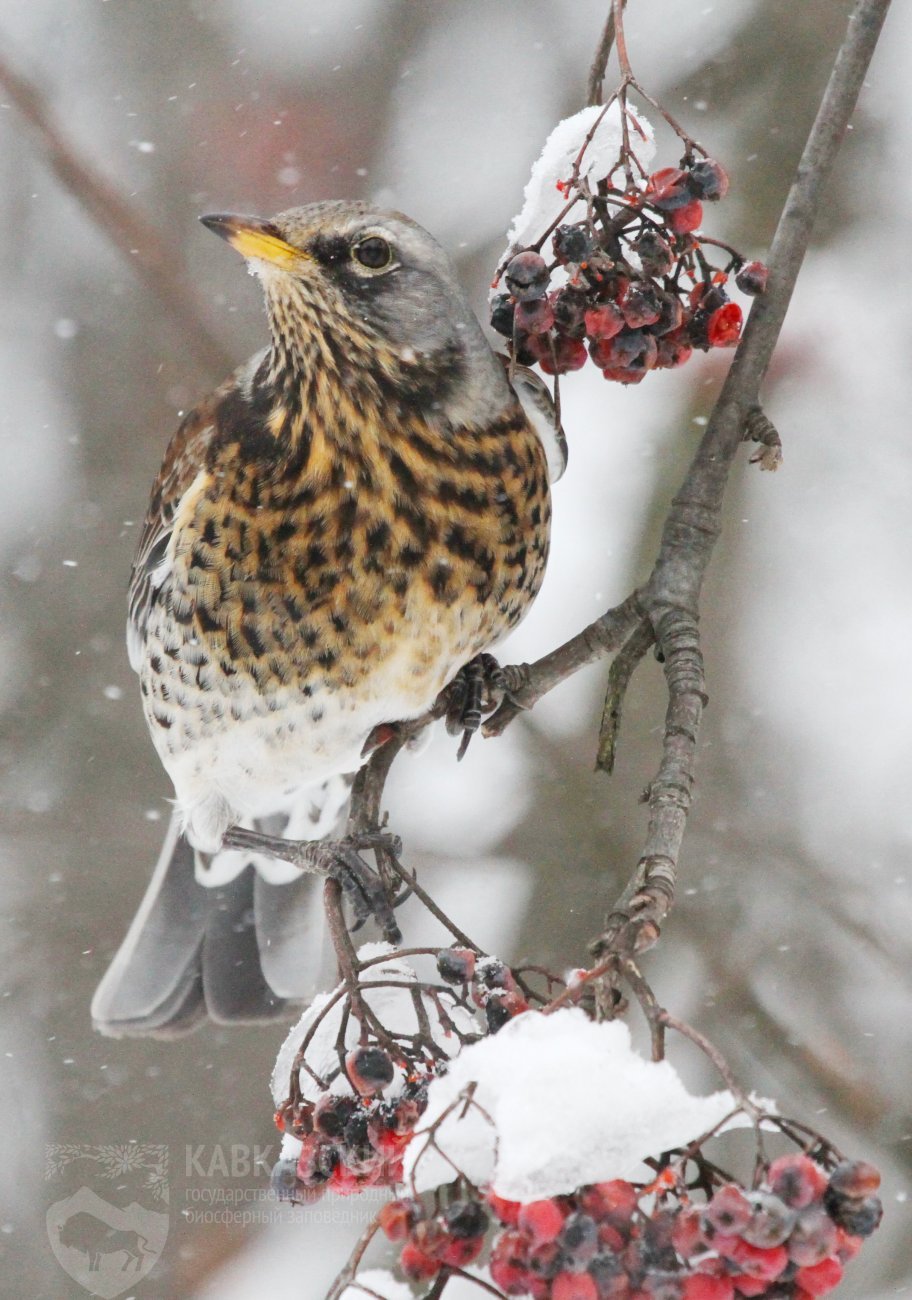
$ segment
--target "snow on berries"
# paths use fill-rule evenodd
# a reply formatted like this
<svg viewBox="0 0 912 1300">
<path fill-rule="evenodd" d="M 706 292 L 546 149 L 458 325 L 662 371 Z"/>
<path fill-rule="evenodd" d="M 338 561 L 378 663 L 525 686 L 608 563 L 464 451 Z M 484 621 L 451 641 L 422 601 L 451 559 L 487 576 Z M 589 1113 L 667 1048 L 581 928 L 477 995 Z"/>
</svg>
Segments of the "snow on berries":
<svg viewBox="0 0 912 1300">
<path fill-rule="evenodd" d="M 546 374 L 561 375 L 592 361 L 609 381 L 637 384 L 652 370 L 679 367 L 698 350 L 732 347 L 739 341 L 743 320 L 741 307 L 728 299 L 731 280 L 748 297 L 765 292 L 767 267 L 702 234 L 705 204 L 723 200 L 730 186 L 726 170 L 681 132 L 684 152 L 679 165 L 646 171 L 655 151 L 652 129 L 644 118 L 627 105 L 628 131 L 622 133 L 617 102 L 604 109 L 590 107 L 560 123 L 547 142 L 526 189 L 525 204 L 509 232 L 509 254 L 496 277 L 491 305 L 491 327 L 506 338 L 512 356 L 521 364 L 538 364 Z"/>
</svg>

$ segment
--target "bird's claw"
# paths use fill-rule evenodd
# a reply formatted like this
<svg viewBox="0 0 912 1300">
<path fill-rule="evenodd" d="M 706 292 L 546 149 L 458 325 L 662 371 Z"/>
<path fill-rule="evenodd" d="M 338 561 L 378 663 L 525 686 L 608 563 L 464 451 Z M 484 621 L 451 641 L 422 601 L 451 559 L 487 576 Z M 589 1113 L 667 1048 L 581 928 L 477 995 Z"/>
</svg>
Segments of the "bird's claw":
<svg viewBox="0 0 912 1300">
<path fill-rule="evenodd" d="M 457 753 L 457 761 L 462 759 L 474 734 L 478 731 L 483 716 L 495 710 L 501 702 L 507 689 L 507 681 L 503 670 L 493 655 L 483 652 L 463 667 L 450 684 L 446 715 L 446 726 L 449 734 L 462 736 Z"/>
</svg>

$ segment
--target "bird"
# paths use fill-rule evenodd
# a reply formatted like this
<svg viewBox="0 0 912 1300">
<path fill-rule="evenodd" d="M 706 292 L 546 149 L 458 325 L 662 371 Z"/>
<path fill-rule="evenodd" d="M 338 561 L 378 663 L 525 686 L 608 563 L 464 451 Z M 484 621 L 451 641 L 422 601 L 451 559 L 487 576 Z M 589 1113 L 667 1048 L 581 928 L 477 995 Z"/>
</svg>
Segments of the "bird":
<svg viewBox="0 0 912 1300">
<path fill-rule="evenodd" d="M 104 1035 L 177 1036 L 203 1022 L 254 1022 L 279 1017 L 287 1001 L 305 996 L 305 969 L 318 946 L 320 899 L 312 878 L 271 856 L 223 847 L 235 827 L 314 841 L 331 833 L 377 728 L 421 717 L 453 679 L 518 625 L 541 587 L 549 549 L 551 481 L 564 469 L 567 448 L 541 381 L 493 352 L 441 245 L 413 219 L 360 201 L 331 200 L 290 209 L 271 218 L 210 214 L 200 221 L 240 254 L 264 291 L 270 342 L 184 417 L 165 452 L 143 525 L 130 579 L 127 641 L 151 738 L 174 788 L 173 814 L 157 866 L 139 910 L 92 1001 L 93 1024 Z"/>
</svg>

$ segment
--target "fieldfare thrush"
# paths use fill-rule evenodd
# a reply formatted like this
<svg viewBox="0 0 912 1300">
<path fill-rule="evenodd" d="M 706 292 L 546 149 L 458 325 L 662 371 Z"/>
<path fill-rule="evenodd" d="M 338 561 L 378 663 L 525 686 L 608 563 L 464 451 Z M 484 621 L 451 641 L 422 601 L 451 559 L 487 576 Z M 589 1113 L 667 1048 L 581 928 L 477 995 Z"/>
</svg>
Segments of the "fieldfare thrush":
<svg viewBox="0 0 912 1300">
<path fill-rule="evenodd" d="M 411 219 L 358 202 L 334 201 L 293 209 L 270 219 L 219 215 L 201 219 L 244 257 L 264 289 L 272 341 L 183 419 L 166 452 L 143 526 L 130 584 L 128 644 L 153 742 L 175 788 L 174 815 L 155 873 L 134 922 L 93 999 L 93 1021 L 106 1034 L 176 1034 L 208 1015 L 218 1022 L 274 1018 L 286 999 L 304 997 L 318 950 L 320 891 L 297 869 L 272 857 L 222 846 L 227 831 L 239 827 L 312 841 L 332 831 L 375 727 L 421 716 L 462 669 L 516 626 L 540 588 L 549 545 L 549 482 L 563 469 L 565 445 L 535 375 L 508 371 L 489 346 L 441 247 Z"/>
</svg>

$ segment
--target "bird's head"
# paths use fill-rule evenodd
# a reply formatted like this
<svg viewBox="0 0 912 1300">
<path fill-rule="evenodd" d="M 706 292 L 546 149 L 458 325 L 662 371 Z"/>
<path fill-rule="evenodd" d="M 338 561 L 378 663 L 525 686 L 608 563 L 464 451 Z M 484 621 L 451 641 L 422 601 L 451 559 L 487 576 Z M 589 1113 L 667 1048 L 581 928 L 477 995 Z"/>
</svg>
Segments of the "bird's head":
<svg viewBox="0 0 912 1300">
<path fill-rule="evenodd" d="M 200 220 L 241 254 L 263 284 L 275 348 L 303 370 L 315 365 L 339 371 L 343 380 L 367 367 L 397 383 L 412 381 L 446 407 L 449 419 L 470 424 L 490 417 L 509 397 L 504 377 L 461 290 L 451 260 L 428 232 L 404 215 L 355 201 L 328 201 L 291 209 L 268 220 L 251 216 L 209 215 Z"/>
</svg>

